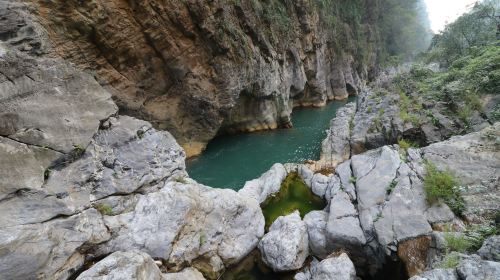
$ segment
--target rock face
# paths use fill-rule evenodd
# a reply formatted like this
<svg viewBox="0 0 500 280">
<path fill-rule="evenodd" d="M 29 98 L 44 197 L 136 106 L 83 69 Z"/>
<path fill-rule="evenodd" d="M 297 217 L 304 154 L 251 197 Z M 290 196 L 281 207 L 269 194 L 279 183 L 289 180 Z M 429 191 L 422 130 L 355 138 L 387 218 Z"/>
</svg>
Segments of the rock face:
<svg viewBox="0 0 500 280">
<path fill-rule="evenodd" d="M 29 57 L 15 50 L 0 42 L 0 163 L 2 180 L 0 191 L 0 199 L 21 189 L 39 189 L 44 180 L 44 171 L 58 160 L 64 159 L 76 149 L 83 148 L 87 146 L 98 129 L 101 121 L 116 113 L 117 108 L 112 101 L 110 94 L 106 91 L 91 77 L 76 69 L 64 61 L 57 59 L 37 59 Z"/>
<path fill-rule="evenodd" d="M 338 110 L 335 118 L 332 119 L 330 123 L 330 127 L 327 131 L 327 138 L 323 140 L 322 145 L 320 162 L 325 165 L 335 167 L 339 164 L 350 158 L 351 154 L 350 139 L 352 126 L 355 124 L 353 119 L 356 112 L 356 103 L 350 103 Z"/>
<path fill-rule="evenodd" d="M 329 257 L 324 260 L 320 262 L 315 260 L 312 262 L 310 267 L 305 270 L 307 271 L 296 274 L 294 278 L 296 280 L 326 280 L 330 279 L 347 280 L 353 280 L 357 279 L 356 275 L 356 271 L 352 262 L 346 254 L 343 253 L 338 256 Z"/>
<path fill-rule="evenodd" d="M 498 235 L 494 235 L 496 236 L 492 236 L 485 240 L 481 248 L 479 249 L 477 253 L 483 258 L 487 260 L 495 261 L 500 262 L 500 236 Z"/>
<path fill-rule="evenodd" d="M 249 131 L 289 126 L 292 107 L 300 105 L 324 105 L 326 100 L 341 99 L 358 92 L 363 79 L 374 73 L 377 54 L 373 51 L 361 59 L 358 45 L 364 44 L 366 49 L 376 50 L 378 7 L 373 1 L 362 1 L 359 9 L 365 9 L 362 24 L 354 24 L 335 5 L 325 7 L 315 2 L 300 0 L 286 5 L 279 1 L 240 1 L 228 3 L 224 1 L 196 1 L 180 2 L 176 0 L 130 3 L 116 0 L 110 1 L 27 1 L 1 0 L 2 25 L 7 26 L 2 39 L 24 51 L 36 55 L 45 54 L 58 55 L 95 74 L 101 84 L 112 93 L 122 112 L 151 121 L 157 128 L 169 130 L 184 147 L 189 155 L 198 153 L 219 130 L 234 131 Z M 335 14 L 339 28 L 334 36 L 323 13 L 326 9 Z M 362 39 L 355 37 L 359 32 L 367 35 Z M 342 45 L 336 43 L 342 37 Z"/>
<path fill-rule="evenodd" d="M 138 251 L 122 252 L 118 251 L 108 256 L 78 276 L 76 280 L 91 280 L 106 279 L 113 280 L 111 279 L 149 280 L 162 280 L 163 278 L 160 270 L 150 256 L 143 252 Z"/>
<path fill-rule="evenodd" d="M 305 223 L 300 218 L 298 211 L 297 211 L 287 216 L 282 216 L 275 220 L 269 229 L 269 232 L 263 237 L 258 246 L 261 252 L 263 261 L 276 272 L 289 271 L 301 268 L 309 253 L 308 235 Z"/>
</svg>

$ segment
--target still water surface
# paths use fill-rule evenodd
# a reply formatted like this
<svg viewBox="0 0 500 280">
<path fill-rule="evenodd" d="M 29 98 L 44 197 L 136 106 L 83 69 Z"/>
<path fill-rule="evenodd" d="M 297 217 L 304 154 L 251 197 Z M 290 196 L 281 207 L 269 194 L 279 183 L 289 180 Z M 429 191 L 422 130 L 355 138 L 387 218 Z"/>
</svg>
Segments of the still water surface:
<svg viewBox="0 0 500 280">
<path fill-rule="evenodd" d="M 187 161 L 187 170 L 191 178 L 195 179 L 200 183 L 213 187 L 226 188 L 237 190 L 241 189 L 246 181 L 256 178 L 266 171 L 275 163 L 284 163 L 291 162 L 300 163 L 308 159 L 317 160 L 320 154 L 321 142 L 326 136 L 326 129 L 328 129 L 330 120 L 335 116 L 337 110 L 348 102 L 353 102 L 355 98 L 351 98 L 346 101 L 337 101 L 328 103 L 324 108 L 295 108 L 292 115 L 293 129 L 282 129 L 250 133 L 220 136 L 210 142 L 203 154 Z"/>
</svg>

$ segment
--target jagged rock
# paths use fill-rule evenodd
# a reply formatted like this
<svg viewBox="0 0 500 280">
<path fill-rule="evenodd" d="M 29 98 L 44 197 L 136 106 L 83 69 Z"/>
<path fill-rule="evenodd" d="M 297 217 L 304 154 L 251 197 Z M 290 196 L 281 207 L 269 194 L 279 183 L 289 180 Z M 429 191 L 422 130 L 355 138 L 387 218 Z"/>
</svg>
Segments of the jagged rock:
<svg viewBox="0 0 500 280">
<path fill-rule="evenodd" d="M 485 240 L 482 246 L 478 251 L 477 253 L 483 258 L 487 260 L 495 261 L 499 262 L 500 260 L 500 235 L 496 235 L 490 237 Z"/>
<path fill-rule="evenodd" d="M 407 274 L 411 277 L 420 273 L 425 270 L 427 266 L 427 262 L 429 250 L 431 245 L 432 238 L 429 236 L 422 236 L 417 238 L 406 240 L 399 243 L 397 252 L 398 256 L 405 266 Z"/>
<path fill-rule="evenodd" d="M 264 231 L 264 219 L 259 205 L 255 200 L 226 189 L 215 189 L 194 183 L 191 179 L 185 183 L 168 182 L 160 191 L 141 196 L 132 211 L 118 215 L 105 217 L 105 223 L 112 233 L 113 239 L 102 245 L 99 251 L 103 253 L 121 250 L 129 250 L 138 249 L 146 252 L 155 258 L 159 258 L 168 261 L 176 270 L 181 269 L 186 265 L 191 264 L 204 272 L 208 269 L 212 269 L 211 273 L 220 273 L 224 266 L 235 264 L 255 248 Z"/>
<path fill-rule="evenodd" d="M 160 280 L 164 279 L 159 268 L 148 254 L 138 251 L 123 252 L 119 251 L 113 253 L 97 263 L 87 270 L 81 273 L 76 279 L 79 280 L 154 280 Z"/>
<path fill-rule="evenodd" d="M 456 270 L 460 279 L 474 280 L 493 279 L 500 279 L 500 263 L 496 262 L 488 261 L 482 261 L 478 259 L 468 258 L 461 261 L 459 265 Z"/>
<path fill-rule="evenodd" d="M 309 253 L 308 235 L 305 223 L 301 219 L 297 210 L 294 213 L 287 216 L 282 216 L 275 220 L 269 229 L 269 231 L 261 240 L 258 246 L 261 253 L 263 261 L 276 272 L 289 271 L 301 268 Z"/>
<path fill-rule="evenodd" d="M 322 261 L 321 262 L 313 261 L 310 266 L 305 272 L 301 272 L 295 275 L 294 280 L 326 280 L 330 279 L 343 280 L 353 280 L 357 279 L 356 275 L 356 271 L 354 265 L 347 255 L 348 254 L 343 253 L 338 256 L 329 257 Z"/>
<path fill-rule="evenodd" d="M 20 225 L 0 228 L 0 279 L 33 279 L 37 278 L 44 279 L 67 279 L 71 273 L 82 266 L 85 260 L 84 252 L 87 247 L 94 246 L 107 240 L 111 237 L 98 212 L 94 209 L 90 209 L 79 214 L 66 218 L 62 217 L 43 223 Z"/>
<path fill-rule="evenodd" d="M 205 279 L 201 273 L 197 270 L 193 268 L 186 268 L 181 271 L 176 273 L 167 273 L 163 275 L 163 280 L 205 280 Z"/>
<path fill-rule="evenodd" d="M 159 181 L 185 176 L 185 153 L 172 136 L 167 132 L 154 130 L 149 123 L 126 116 L 120 116 L 119 118 L 110 120 L 110 127 L 99 131 L 83 155 L 81 159 L 60 170 L 53 170 L 43 189 L 49 193 L 63 197 L 64 201 L 73 209 L 80 209 L 95 201 L 117 193 L 122 194 L 129 194 L 144 188 L 156 185 Z"/>
<path fill-rule="evenodd" d="M 262 174 L 260 178 L 254 179 L 245 183 L 244 187 L 238 192 L 241 194 L 256 199 L 260 203 L 262 203 L 272 194 L 279 192 L 281 184 L 286 177 L 287 176 L 287 172 L 285 168 L 282 164 L 277 163 L 272 166 L 270 170 Z"/>
<path fill-rule="evenodd" d="M 327 136 L 322 143 L 320 162 L 334 167 L 340 163 L 350 158 L 351 153 L 350 142 L 351 127 L 353 124 L 353 118 L 356 111 L 356 103 L 349 103 L 337 111 L 336 117 L 330 121 L 330 127 L 327 131 Z"/>
</svg>

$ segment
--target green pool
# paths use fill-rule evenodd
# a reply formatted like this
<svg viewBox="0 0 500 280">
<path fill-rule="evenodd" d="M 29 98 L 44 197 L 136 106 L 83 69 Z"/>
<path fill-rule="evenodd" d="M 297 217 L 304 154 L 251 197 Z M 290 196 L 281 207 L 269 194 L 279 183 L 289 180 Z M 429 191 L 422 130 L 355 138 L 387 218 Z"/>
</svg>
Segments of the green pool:
<svg viewBox="0 0 500 280">
<path fill-rule="evenodd" d="M 243 187 L 245 182 L 258 177 L 275 163 L 302 162 L 308 159 L 314 160 L 319 159 L 321 144 L 326 135 L 325 131 L 329 126 L 329 122 L 335 115 L 337 110 L 348 102 L 353 102 L 354 98 L 341 102 L 332 102 L 321 108 L 295 108 L 292 115 L 293 128 L 232 135 L 219 136 L 209 143 L 203 154 L 187 161 L 187 171 L 191 177 L 201 183 L 212 187 L 227 188 L 238 190 Z"/>
</svg>

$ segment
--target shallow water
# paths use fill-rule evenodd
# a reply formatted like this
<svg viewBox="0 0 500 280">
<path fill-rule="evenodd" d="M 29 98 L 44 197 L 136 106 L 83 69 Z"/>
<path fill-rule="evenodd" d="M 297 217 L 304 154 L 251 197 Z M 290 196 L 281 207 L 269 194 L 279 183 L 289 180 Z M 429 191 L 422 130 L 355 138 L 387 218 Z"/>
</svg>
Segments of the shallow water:
<svg viewBox="0 0 500 280">
<path fill-rule="evenodd" d="M 323 210 L 326 206 L 326 202 L 321 198 L 313 194 L 311 190 L 300 177 L 296 172 L 289 174 L 282 184 L 280 191 L 263 203 L 262 208 L 265 219 L 265 223 L 266 229 L 280 216 L 291 214 L 296 210 L 299 210 L 300 215 L 302 218 L 308 213 L 314 210 Z"/>
<path fill-rule="evenodd" d="M 187 171 L 191 177 L 201 183 L 212 187 L 227 188 L 238 190 L 242 188 L 245 182 L 258 177 L 275 163 L 285 163 L 290 162 L 301 163 L 308 159 L 315 160 L 319 159 L 321 142 L 326 136 L 326 130 L 329 126 L 329 122 L 335 115 L 337 110 L 348 102 L 353 102 L 354 98 L 344 101 L 329 102 L 324 108 L 295 108 L 292 115 L 293 128 L 222 136 L 216 138 L 209 143 L 203 154 L 187 161 Z"/>
</svg>

